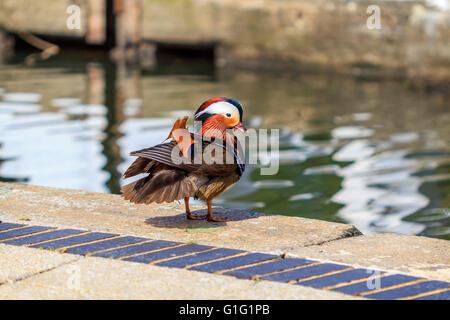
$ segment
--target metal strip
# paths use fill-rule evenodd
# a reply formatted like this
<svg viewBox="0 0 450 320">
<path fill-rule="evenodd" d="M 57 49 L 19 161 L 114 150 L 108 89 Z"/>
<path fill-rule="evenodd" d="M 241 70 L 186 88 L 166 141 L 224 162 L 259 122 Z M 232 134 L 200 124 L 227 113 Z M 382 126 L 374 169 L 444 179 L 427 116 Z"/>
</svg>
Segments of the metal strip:
<svg viewBox="0 0 450 320">
<path fill-rule="evenodd" d="M 266 276 L 259 278 L 262 280 L 267 280 L 284 282 L 295 281 L 305 278 L 338 270 L 347 268 L 350 266 L 327 263 L 322 263 L 310 267 L 298 269 L 293 270 Z"/>
<path fill-rule="evenodd" d="M 308 281 L 323 277 L 339 275 L 339 274 L 354 270 L 354 268 L 349 266 L 347 266 L 347 268 L 337 270 L 319 274 L 320 275 L 315 275 L 304 278 L 303 278 L 300 280 L 295 280 L 288 282 L 291 283 L 296 284 L 298 285 L 300 281 Z"/>
<path fill-rule="evenodd" d="M 280 257 L 278 256 L 268 254 L 256 253 L 249 253 L 249 254 L 214 262 L 209 263 L 187 268 L 191 270 L 203 271 L 212 273 L 229 269 L 237 267 L 244 266 L 254 263 L 272 259 Z"/>
<path fill-rule="evenodd" d="M 82 232 L 72 235 L 63 236 L 58 238 L 57 238 L 49 240 L 45 240 L 34 243 L 29 245 L 24 245 L 27 247 L 31 247 L 31 245 L 37 245 L 44 244 L 48 242 L 50 242 L 56 240 L 61 240 L 71 238 L 77 236 L 88 234 L 92 233 L 88 231 L 78 230 Z"/>
<path fill-rule="evenodd" d="M 22 245 L 28 245 L 33 244 L 44 241 L 53 240 L 71 235 L 76 235 L 84 232 L 85 231 L 70 229 L 62 229 L 58 230 L 55 230 L 43 233 L 31 235 L 28 236 L 5 241 L 2 243 L 21 246 Z"/>
<path fill-rule="evenodd" d="M 387 275 L 379 278 L 368 279 L 365 281 L 359 282 L 355 284 L 351 284 L 346 286 L 342 286 L 331 290 L 340 292 L 348 294 L 360 294 L 364 292 L 368 292 L 376 290 L 379 285 L 379 288 L 384 288 L 399 284 L 406 283 L 420 279 L 420 278 L 409 276 L 396 274 L 394 275 Z"/>
<path fill-rule="evenodd" d="M 417 283 L 393 289 L 389 289 L 381 292 L 369 294 L 364 296 L 368 298 L 389 300 L 393 299 L 397 299 L 414 295 L 437 290 L 438 289 L 444 289 L 450 288 L 450 284 L 445 282 L 439 281 L 423 281 Z"/>
<path fill-rule="evenodd" d="M 12 223 L 0 223 L 0 232 L 2 232 L 6 230 L 15 229 L 21 227 L 25 227 L 25 225 Z"/>
<path fill-rule="evenodd" d="M 92 256 L 99 256 L 107 258 L 112 258 L 119 259 L 132 256 L 136 254 L 147 252 L 177 245 L 180 245 L 180 243 L 168 241 L 160 240 L 152 241 L 125 247 L 92 254 Z"/>
<path fill-rule="evenodd" d="M 365 296 L 382 292 L 399 288 L 424 282 L 427 280 L 425 279 L 420 279 L 416 280 L 399 284 L 385 288 L 379 289 L 375 289 L 365 292 L 360 293 L 357 295 L 364 296 Z"/>
<path fill-rule="evenodd" d="M 265 263 L 254 266 L 231 271 L 224 272 L 223 274 L 228 275 L 234 276 L 238 278 L 245 278 L 250 279 L 255 277 L 259 275 L 262 275 L 279 271 L 283 271 L 287 269 L 291 269 L 297 267 L 307 265 L 313 262 L 309 260 L 303 259 L 289 258 L 279 260 Z"/>
<path fill-rule="evenodd" d="M 313 278 L 315 279 L 304 279 L 298 282 L 297 284 L 306 286 L 310 286 L 316 288 L 322 288 L 331 286 L 339 284 L 344 284 L 350 281 L 355 280 L 366 278 L 375 272 L 374 270 L 364 269 L 353 269 L 345 271 L 343 269 L 338 273 L 330 275 L 320 275 Z"/>
<path fill-rule="evenodd" d="M 66 253 L 68 249 L 69 250 L 73 248 L 75 248 L 82 245 L 87 245 L 96 244 L 105 240 L 106 239 L 112 239 L 112 240 L 120 238 L 120 235 L 112 235 L 110 236 L 100 236 L 96 237 L 92 240 L 80 243 L 73 244 L 61 247 L 57 249 L 59 251 L 63 253 Z"/>
<path fill-rule="evenodd" d="M 184 257 L 172 259 L 171 260 L 155 263 L 157 265 L 171 267 L 183 268 L 189 266 L 200 263 L 227 257 L 240 253 L 245 252 L 241 250 L 230 249 L 224 248 L 214 248 L 214 250 L 192 254 Z"/>
<path fill-rule="evenodd" d="M 126 245 L 138 243 L 146 240 L 147 239 L 137 237 L 127 236 L 123 236 L 125 237 L 120 237 L 112 239 L 101 240 L 94 243 L 84 244 L 78 245 L 68 249 L 64 252 L 69 253 L 83 255 L 103 250 L 112 249 Z"/>
<path fill-rule="evenodd" d="M 207 264 L 214 262 L 217 262 L 229 259 L 231 258 L 243 256 L 248 254 L 249 253 L 244 251 L 240 253 L 239 253 L 229 256 L 221 258 L 219 258 L 212 260 L 209 261 L 196 263 L 188 266 L 188 268 L 190 268 Z"/>
<path fill-rule="evenodd" d="M 28 246 L 34 248 L 41 248 L 53 250 L 58 249 L 62 249 L 66 247 L 78 244 L 82 244 L 88 242 L 104 239 L 119 235 L 113 234 L 96 232 L 93 232 L 82 235 L 79 235 L 63 239 L 55 240 L 48 242 Z"/>
<path fill-rule="evenodd" d="M 374 275 L 359 279 L 333 285 L 321 288 L 322 289 L 327 290 L 331 290 L 336 289 L 342 287 L 346 287 L 354 284 L 358 284 L 363 282 L 372 281 L 376 279 L 384 277 L 387 274 L 381 274 L 377 275 Z"/>
<path fill-rule="evenodd" d="M 44 231 L 52 229 L 54 229 L 55 228 L 51 227 L 33 226 L 29 226 L 29 227 L 22 228 L 4 232 L 0 234 L 0 242 L 4 242 L 5 241 L 10 240 L 27 235 Z"/>
<path fill-rule="evenodd" d="M 450 289 L 449 288 L 445 289 L 437 290 L 420 294 L 403 298 L 401 299 L 412 300 L 450 300 Z"/>
<path fill-rule="evenodd" d="M 186 254 L 198 252 L 208 250 L 214 247 L 194 244 L 185 244 L 187 245 L 180 246 L 173 248 L 169 248 L 148 253 L 146 253 L 136 256 L 123 259 L 123 260 L 130 261 L 146 263 L 154 262 L 160 260 L 168 258 L 175 257 Z"/>
<path fill-rule="evenodd" d="M 104 249 L 87 253 L 86 256 L 90 256 L 94 255 L 98 253 L 108 252 L 109 251 L 121 249 L 136 245 L 150 242 L 153 240 L 146 239 L 140 242 L 124 245 L 119 246 L 112 248 Z"/>
</svg>

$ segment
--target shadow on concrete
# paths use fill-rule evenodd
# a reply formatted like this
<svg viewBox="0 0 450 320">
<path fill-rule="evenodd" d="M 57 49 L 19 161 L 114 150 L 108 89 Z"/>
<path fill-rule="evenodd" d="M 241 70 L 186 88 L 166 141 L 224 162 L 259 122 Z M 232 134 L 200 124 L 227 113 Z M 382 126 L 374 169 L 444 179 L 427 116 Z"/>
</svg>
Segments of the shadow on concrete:
<svg viewBox="0 0 450 320">
<path fill-rule="evenodd" d="M 214 229 L 218 227 L 226 226 L 228 222 L 211 222 L 204 220 L 187 220 L 184 212 L 183 214 L 163 216 L 154 217 L 146 219 L 144 223 L 150 224 L 155 227 L 166 228 L 193 229 L 197 228 Z M 263 214 L 259 213 L 242 210 L 219 208 L 213 208 L 214 217 L 231 219 L 233 221 L 239 221 L 257 218 Z M 204 208 L 203 210 L 198 210 L 192 211 L 192 214 L 197 216 L 206 217 L 207 212 Z"/>
</svg>

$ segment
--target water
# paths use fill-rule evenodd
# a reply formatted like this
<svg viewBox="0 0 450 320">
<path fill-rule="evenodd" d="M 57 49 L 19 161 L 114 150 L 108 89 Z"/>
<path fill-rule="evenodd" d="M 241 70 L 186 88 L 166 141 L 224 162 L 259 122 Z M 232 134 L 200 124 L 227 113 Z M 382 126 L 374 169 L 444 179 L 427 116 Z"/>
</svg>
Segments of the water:
<svg viewBox="0 0 450 320">
<path fill-rule="evenodd" d="M 215 201 L 217 205 L 234 208 L 250 209 L 263 212 L 351 223 L 365 233 L 392 232 L 450 239 L 450 110 L 446 96 L 413 92 L 394 82 L 371 82 L 339 77 L 236 71 L 217 71 L 209 65 L 190 63 L 169 64 L 165 63 L 146 69 L 66 57 L 57 57 L 28 68 L 19 63 L 0 66 L 0 181 L 15 181 L 46 186 L 118 193 L 124 182 L 120 177 L 133 159 L 127 155 L 134 150 L 154 145 L 165 139 L 176 117 L 192 113 L 202 101 L 215 96 L 233 97 L 244 105 L 246 126 L 254 128 L 281 128 L 280 170 L 276 176 L 261 176 L 258 167 L 250 167 L 237 185 Z"/>
</svg>

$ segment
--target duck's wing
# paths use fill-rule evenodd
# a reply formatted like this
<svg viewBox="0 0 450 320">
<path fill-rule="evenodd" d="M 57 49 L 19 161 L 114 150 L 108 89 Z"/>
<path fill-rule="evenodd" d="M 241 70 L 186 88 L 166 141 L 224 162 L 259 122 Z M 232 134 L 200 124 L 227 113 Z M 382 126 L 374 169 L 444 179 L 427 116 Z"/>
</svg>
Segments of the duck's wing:
<svg viewBox="0 0 450 320">
<path fill-rule="evenodd" d="M 131 156 L 136 156 L 142 158 L 156 161 L 164 164 L 169 166 L 181 169 L 188 171 L 194 171 L 199 168 L 199 164 L 190 163 L 190 161 L 186 158 L 183 159 L 183 155 L 180 149 L 180 147 L 176 141 L 170 141 L 170 142 L 157 145 L 153 147 L 143 149 L 135 151 L 130 153 Z M 144 166 L 143 160 L 138 162 L 139 158 L 135 161 L 136 167 L 140 167 Z M 129 169 L 131 169 L 132 165 Z"/>
<path fill-rule="evenodd" d="M 128 178 L 143 173 L 148 175 L 123 187 L 121 191 L 125 199 L 135 203 L 150 203 L 154 202 L 159 203 L 166 202 L 170 202 L 188 197 L 192 197 L 198 192 L 198 177 L 192 174 L 200 165 L 184 163 L 179 163 L 173 159 L 173 153 L 183 157 L 176 141 L 172 141 L 152 147 L 132 152 L 131 155 L 138 157 L 126 171 L 123 177 Z"/>
<path fill-rule="evenodd" d="M 122 192 L 124 198 L 135 203 L 168 202 L 188 197 L 199 196 L 203 199 L 205 197 L 214 196 L 224 191 L 238 180 L 243 170 L 237 163 L 228 164 L 212 163 L 207 165 L 204 161 L 197 165 L 195 162 L 179 163 L 173 159 L 173 154 L 177 154 L 182 158 L 182 153 L 176 141 L 173 141 L 152 147 L 132 152 L 131 155 L 138 157 L 135 161 L 126 171 L 124 177 L 127 178 L 146 172 L 147 176 L 123 187 Z M 215 150 L 218 150 L 217 155 L 225 156 L 227 151 L 219 144 Z M 201 152 L 203 153 L 207 144 L 201 146 Z M 190 151 L 195 149 L 193 145 Z M 200 193 L 199 188 L 203 188 Z"/>
<path fill-rule="evenodd" d="M 213 177 L 215 176 L 220 177 L 224 177 L 236 174 L 241 177 L 245 169 L 245 157 L 240 146 L 236 139 L 237 144 L 233 145 L 228 143 L 223 143 L 212 141 L 213 142 L 205 141 L 203 143 L 202 153 L 203 158 L 202 165 L 198 167 L 196 172 L 201 175 Z"/>
<path fill-rule="evenodd" d="M 124 186 L 121 191 L 124 198 L 134 203 L 146 203 L 148 204 L 154 202 L 158 203 L 167 202 L 171 202 L 175 200 L 180 200 L 187 197 L 193 197 L 198 192 L 198 188 L 196 184 L 196 180 L 191 177 L 189 173 L 184 170 L 174 168 L 152 160 L 146 160 L 152 164 L 147 176 Z"/>
</svg>

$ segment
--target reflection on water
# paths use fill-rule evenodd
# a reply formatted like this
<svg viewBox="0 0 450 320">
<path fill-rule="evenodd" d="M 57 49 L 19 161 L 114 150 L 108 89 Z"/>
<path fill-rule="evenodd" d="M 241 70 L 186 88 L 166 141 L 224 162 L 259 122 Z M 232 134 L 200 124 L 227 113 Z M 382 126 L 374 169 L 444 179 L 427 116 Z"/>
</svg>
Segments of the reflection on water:
<svg viewBox="0 0 450 320">
<path fill-rule="evenodd" d="M 217 73 L 208 66 L 190 64 L 158 66 L 145 70 L 99 61 L 68 60 L 58 57 L 32 68 L 19 65 L 0 66 L 0 180 L 25 182 L 39 185 L 117 193 L 124 182 L 120 176 L 133 160 L 128 156 L 129 152 L 159 143 L 165 139 L 175 118 L 191 113 L 202 101 L 215 96 L 234 97 L 244 104 L 246 127 L 280 128 L 280 170 L 276 176 L 261 176 L 257 166 L 250 167 L 237 185 L 214 202 L 218 205 L 288 215 L 352 223 L 365 233 L 388 232 L 423 235 L 450 239 L 450 112 L 444 96 L 422 95 L 409 91 L 396 83 L 361 82 L 345 78 L 252 73 L 243 71 Z"/>
</svg>

